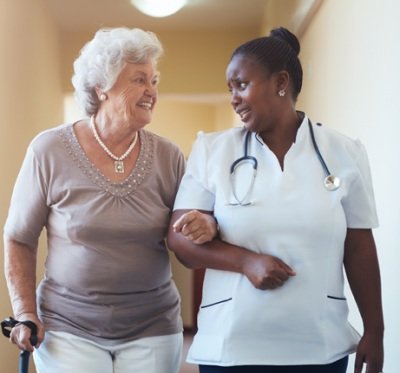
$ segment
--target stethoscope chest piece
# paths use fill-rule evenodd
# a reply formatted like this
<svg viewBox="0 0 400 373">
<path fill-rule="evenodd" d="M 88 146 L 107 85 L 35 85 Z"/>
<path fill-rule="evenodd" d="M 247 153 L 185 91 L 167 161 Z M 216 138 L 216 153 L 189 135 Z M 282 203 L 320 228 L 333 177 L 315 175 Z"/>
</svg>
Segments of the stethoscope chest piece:
<svg viewBox="0 0 400 373">
<path fill-rule="evenodd" d="M 327 166 L 326 162 L 324 160 L 316 142 L 316 141 L 313 128 L 310 119 L 308 119 L 308 121 L 309 129 L 314 149 L 316 153 L 325 172 L 326 177 L 325 177 L 323 182 L 324 186 L 327 191 L 333 191 L 337 190 L 340 186 L 340 178 L 335 176 L 332 174 Z"/>
<path fill-rule="evenodd" d="M 324 187 L 329 191 L 333 191 L 337 190 L 340 186 L 340 178 L 335 176 L 331 174 L 330 174 L 324 178 Z"/>
</svg>

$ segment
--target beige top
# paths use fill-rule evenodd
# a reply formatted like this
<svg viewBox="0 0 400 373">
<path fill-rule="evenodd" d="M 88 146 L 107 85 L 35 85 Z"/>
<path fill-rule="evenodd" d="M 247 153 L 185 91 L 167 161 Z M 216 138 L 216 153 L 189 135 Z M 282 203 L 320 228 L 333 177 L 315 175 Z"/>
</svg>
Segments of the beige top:
<svg viewBox="0 0 400 373">
<path fill-rule="evenodd" d="M 64 331 L 104 343 L 117 343 L 146 336 L 163 335 L 179 332 L 182 328 L 179 312 L 179 295 L 172 280 L 168 254 L 164 241 L 177 189 L 185 167 L 184 157 L 177 147 L 166 139 L 144 130 L 139 131 L 141 149 L 136 165 L 132 172 L 123 182 L 114 183 L 103 176 L 87 157 L 76 138 L 71 124 L 66 124 L 39 134 L 30 145 L 15 185 L 10 208 L 4 231 L 12 239 L 33 246 L 37 245 L 38 238 L 43 227 L 47 227 L 48 247 L 45 275 L 38 288 L 38 301 L 39 313 L 47 330 Z"/>
</svg>

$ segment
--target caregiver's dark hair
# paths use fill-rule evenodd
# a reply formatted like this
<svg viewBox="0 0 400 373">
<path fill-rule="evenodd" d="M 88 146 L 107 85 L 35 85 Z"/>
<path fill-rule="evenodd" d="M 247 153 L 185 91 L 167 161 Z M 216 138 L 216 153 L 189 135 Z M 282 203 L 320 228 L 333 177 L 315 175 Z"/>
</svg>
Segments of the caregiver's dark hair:
<svg viewBox="0 0 400 373">
<path fill-rule="evenodd" d="M 233 52 L 231 60 L 236 56 L 240 55 L 252 59 L 264 67 L 268 75 L 284 70 L 288 72 L 292 85 L 292 95 L 296 99 L 301 90 L 302 86 L 303 73 L 301 64 L 298 57 L 300 50 L 300 45 L 296 36 L 285 28 L 281 27 L 272 30 L 269 36 L 256 38 L 241 45 Z"/>
</svg>

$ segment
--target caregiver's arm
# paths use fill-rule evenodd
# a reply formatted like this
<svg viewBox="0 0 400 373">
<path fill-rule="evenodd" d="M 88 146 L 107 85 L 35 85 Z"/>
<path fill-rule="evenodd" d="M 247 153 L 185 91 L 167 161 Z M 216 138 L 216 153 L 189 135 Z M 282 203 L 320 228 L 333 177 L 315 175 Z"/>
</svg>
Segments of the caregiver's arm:
<svg viewBox="0 0 400 373">
<path fill-rule="evenodd" d="M 190 210 L 175 210 L 172 216 L 168 234 L 168 247 L 184 265 L 192 269 L 203 268 L 209 268 L 240 273 L 246 276 L 253 285 L 255 287 L 259 289 L 273 289 L 284 284 L 290 276 L 294 276 L 295 272 L 286 264 L 280 259 L 270 255 L 256 253 L 241 247 L 227 243 L 215 237 L 212 241 L 200 245 L 196 244 L 185 236 L 185 232 L 188 227 L 187 214 Z"/>
<path fill-rule="evenodd" d="M 382 371 L 383 365 L 383 339 L 384 327 L 381 294 L 381 284 L 379 266 L 374 238 L 371 229 L 348 229 L 345 243 L 344 264 L 348 280 L 363 321 L 364 329 L 363 335 L 357 349 L 354 373 L 361 373 L 364 363 L 367 364 L 366 372 L 378 372 Z"/>
</svg>

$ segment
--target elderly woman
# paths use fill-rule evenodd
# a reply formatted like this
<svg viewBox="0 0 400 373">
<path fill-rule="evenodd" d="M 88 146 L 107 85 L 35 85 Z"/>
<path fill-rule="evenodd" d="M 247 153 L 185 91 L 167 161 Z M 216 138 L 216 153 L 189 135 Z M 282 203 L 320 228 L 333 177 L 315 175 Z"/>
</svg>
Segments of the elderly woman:
<svg viewBox="0 0 400 373">
<path fill-rule="evenodd" d="M 178 148 L 169 141 L 143 129 L 151 120 L 156 101 L 159 76 L 156 65 L 163 49 L 155 34 L 138 29 L 115 28 L 99 30 L 92 41 L 87 44 L 74 64 L 75 74 L 73 78 L 77 99 L 89 118 L 70 124 L 65 124 L 39 134 L 30 144 L 16 183 L 5 228 L 5 258 L 6 276 L 15 318 L 21 321 L 32 320 L 38 327 L 38 343 L 33 354 L 37 372 L 120 372 L 173 373 L 179 370 L 182 341 L 182 325 L 180 317 L 180 298 L 172 280 L 168 253 L 164 242 L 175 197 L 185 166 L 184 157 Z M 216 232 L 214 217 L 191 211 L 187 237 L 198 244 L 211 240 Z M 36 292 L 35 279 L 38 238 L 44 226 L 47 231 L 48 254 L 45 275 Z M 34 351 L 29 341 L 30 331 L 24 324 L 14 328 L 10 338 L 20 349 Z"/>
</svg>

